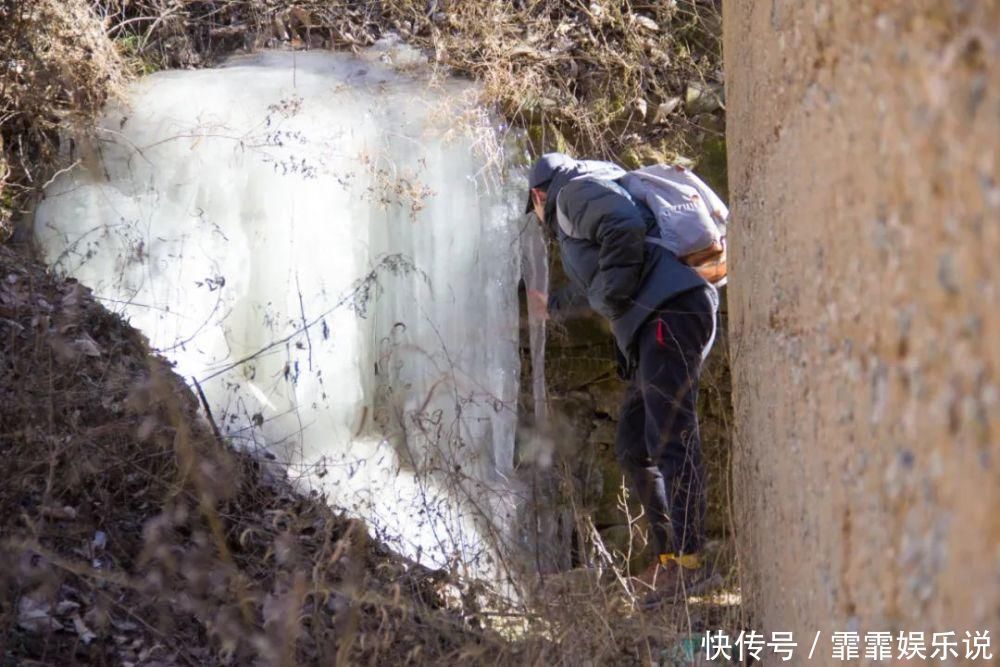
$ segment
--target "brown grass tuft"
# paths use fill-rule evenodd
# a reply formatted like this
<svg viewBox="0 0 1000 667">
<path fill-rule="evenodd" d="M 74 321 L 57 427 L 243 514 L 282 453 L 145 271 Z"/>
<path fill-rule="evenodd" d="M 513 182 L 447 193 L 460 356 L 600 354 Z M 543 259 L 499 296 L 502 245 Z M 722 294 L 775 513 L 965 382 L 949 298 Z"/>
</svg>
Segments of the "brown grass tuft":
<svg viewBox="0 0 1000 667">
<path fill-rule="evenodd" d="M 125 76 L 122 60 L 85 0 L 39 0 L 32 2 L 1 0 L 0 5 L 0 160 L 0 242 L 11 233 L 11 220 L 27 203 L 31 194 L 40 190 L 55 169 L 62 165 L 70 151 L 67 143 L 70 137 L 84 140 L 92 123 L 109 97 L 119 90 Z"/>
</svg>

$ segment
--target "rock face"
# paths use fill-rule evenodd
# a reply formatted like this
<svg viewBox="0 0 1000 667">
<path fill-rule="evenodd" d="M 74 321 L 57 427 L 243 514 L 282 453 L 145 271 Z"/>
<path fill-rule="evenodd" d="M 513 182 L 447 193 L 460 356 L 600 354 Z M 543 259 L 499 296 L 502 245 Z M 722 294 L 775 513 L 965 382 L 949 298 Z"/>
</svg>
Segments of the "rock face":
<svg viewBox="0 0 1000 667">
<path fill-rule="evenodd" d="M 956 631 L 1000 628 L 1000 339 L 1000 185 L 997 181 L 1000 135 L 1000 4 L 993 2 L 883 2 L 881 14 L 863 3 L 729 2 L 725 2 L 727 133 L 732 214 L 729 294 L 736 430 L 734 475 L 745 590 L 758 631 L 793 630 L 801 645 L 822 629 L 820 649 L 830 656 L 830 631 Z"/>
</svg>

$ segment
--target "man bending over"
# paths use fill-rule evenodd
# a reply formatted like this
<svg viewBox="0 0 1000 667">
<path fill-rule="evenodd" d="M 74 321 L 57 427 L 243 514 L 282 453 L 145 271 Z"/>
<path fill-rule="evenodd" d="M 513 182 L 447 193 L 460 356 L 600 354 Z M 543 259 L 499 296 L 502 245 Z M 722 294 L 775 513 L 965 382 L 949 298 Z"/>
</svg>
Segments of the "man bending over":
<svg viewBox="0 0 1000 667">
<path fill-rule="evenodd" d="M 698 272 L 649 238 L 660 233 L 650 208 L 635 199 L 617 182 L 627 173 L 611 163 L 575 160 L 561 153 L 549 153 L 534 163 L 529 179 L 530 191 L 527 212 L 533 212 L 549 233 L 558 239 L 563 267 L 572 282 L 573 294 L 529 295 L 533 309 L 556 313 L 584 302 L 610 321 L 629 384 L 616 437 L 616 456 L 648 519 L 658 559 L 638 578 L 662 597 L 690 592 L 706 579 L 700 556 L 703 544 L 706 494 L 696 403 L 701 368 L 714 340 L 718 293 Z"/>
</svg>

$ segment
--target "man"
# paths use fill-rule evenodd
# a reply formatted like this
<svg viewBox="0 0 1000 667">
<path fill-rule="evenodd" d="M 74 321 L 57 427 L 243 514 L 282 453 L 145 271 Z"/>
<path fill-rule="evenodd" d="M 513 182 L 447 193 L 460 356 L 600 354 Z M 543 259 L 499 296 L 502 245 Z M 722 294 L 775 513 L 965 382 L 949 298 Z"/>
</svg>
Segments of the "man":
<svg viewBox="0 0 1000 667">
<path fill-rule="evenodd" d="M 657 591 L 657 595 L 676 595 L 697 586 L 706 576 L 700 556 L 704 538 L 705 486 L 696 404 L 701 366 L 714 340 L 718 297 L 716 289 L 668 250 L 646 239 L 660 234 L 651 211 L 616 182 L 627 173 L 611 163 L 575 160 L 559 152 L 543 155 L 531 168 L 527 213 L 533 212 L 546 229 L 558 239 L 563 267 L 573 286 L 572 294 L 529 295 L 533 309 L 558 314 L 584 302 L 610 321 L 629 384 L 616 436 L 616 456 L 648 518 L 658 558 L 638 579 Z"/>
</svg>

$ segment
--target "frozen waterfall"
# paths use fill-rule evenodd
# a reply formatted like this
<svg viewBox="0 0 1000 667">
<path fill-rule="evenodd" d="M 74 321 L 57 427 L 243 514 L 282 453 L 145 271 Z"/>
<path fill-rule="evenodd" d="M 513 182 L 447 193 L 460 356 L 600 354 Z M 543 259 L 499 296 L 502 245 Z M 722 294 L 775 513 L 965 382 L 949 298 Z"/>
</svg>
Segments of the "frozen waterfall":
<svg viewBox="0 0 1000 667">
<path fill-rule="evenodd" d="M 518 291 L 523 180 L 508 178 L 504 144 L 487 114 L 475 105 L 472 85 L 431 76 L 420 55 L 385 44 L 363 55 L 272 52 L 234 59 L 216 70 L 160 72 L 137 82 L 123 105 L 108 110 L 97 136 L 96 159 L 87 160 L 52 183 L 36 214 L 36 234 L 51 264 L 76 277 L 148 335 L 153 346 L 175 362 L 178 373 L 201 382 L 222 432 L 248 447 L 261 449 L 288 463 L 292 474 L 327 493 L 331 502 L 364 517 L 402 552 L 433 564 L 464 563 L 481 575 L 498 540 L 510 539 L 522 492 L 512 477 L 518 382 Z"/>
</svg>

